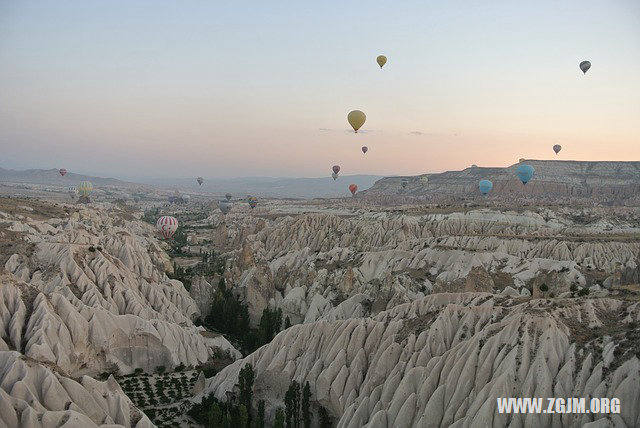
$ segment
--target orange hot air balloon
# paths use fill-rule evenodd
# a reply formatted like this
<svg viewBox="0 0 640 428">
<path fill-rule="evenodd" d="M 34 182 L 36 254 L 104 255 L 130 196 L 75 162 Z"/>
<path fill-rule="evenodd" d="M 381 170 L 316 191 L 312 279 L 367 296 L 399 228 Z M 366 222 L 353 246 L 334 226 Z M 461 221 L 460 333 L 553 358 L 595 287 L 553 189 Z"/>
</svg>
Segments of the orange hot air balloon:
<svg viewBox="0 0 640 428">
<path fill-rule="evenodd" d="M 358 189 L 358 186 L 355 184 L 350 184 L 349 187 L 349 189 L 352 194 L 352 196 L 356 196 L 355 195 Z"/>
</svg>

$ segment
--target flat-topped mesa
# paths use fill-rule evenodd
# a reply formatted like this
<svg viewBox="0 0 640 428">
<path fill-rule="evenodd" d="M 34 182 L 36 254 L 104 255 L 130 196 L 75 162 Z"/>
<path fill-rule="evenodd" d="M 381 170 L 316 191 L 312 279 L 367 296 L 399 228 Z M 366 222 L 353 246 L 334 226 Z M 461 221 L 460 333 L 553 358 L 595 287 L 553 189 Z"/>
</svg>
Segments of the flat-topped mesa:
<svg viewBox="0 0 640 428">
<path fill-rule="evenodd" d="M 516 178 L 515 171 L 520 163 L 505 168 L 472 166 L 463 170 L 407 177 L 387 177 L 377 181 L 371 188 L 360 193 L 361 197 L 377 198 L 394 197 L 403 199 L 442 200 L 447 197 L 466 198 L 472 197 L 483 198 L 478 189 L 478 182 L 483 179 L 492 180 L 493 186 L 489 198 L 509 199 L 528 198 L 551 202 L 567 197 L 588 200 L 594 202 L 633 205 L 640 205 L 640 161 L 573 161 L 551 160 L 526 160 L 521 162 L 530 165 L 536 170 L 532 180 L 524 185 Z M 409 179 L 405 189 L 401 187 L 402 178 Z"/>
</svg>

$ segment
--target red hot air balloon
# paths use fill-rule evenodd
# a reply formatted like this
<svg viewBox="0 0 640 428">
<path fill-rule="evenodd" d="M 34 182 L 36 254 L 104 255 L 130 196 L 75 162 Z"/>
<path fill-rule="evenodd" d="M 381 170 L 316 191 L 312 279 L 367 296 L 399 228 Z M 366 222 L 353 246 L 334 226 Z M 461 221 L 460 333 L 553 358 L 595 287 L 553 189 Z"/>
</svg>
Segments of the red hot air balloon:
<svg viewBox="0 0 640 428">
<path fill-rule="evenodd" d="M 178 223 L 177 219 L 171 216 L 162 216 L 157 220 L 156 227 L 161 233 L 165 239 L 169 239 L 173 236 L 176 231 L 178 227 Z"/>
<path fill-rule="evenodd" d="M 64 168 L 60 168 L 62 169 L 59 169 L 59 172 L 61 176 L 65 176 L 67 172 L 68 171 Z"/>
<path fill-rule="evenodd" d="M 349 189 L 352 194 L 352 196 L 356 196 L 355 195 L 358 189 L 358 186 L 355 184 L 350 184 L 349 187 Z"/>
<path fill-rule="evenodd" d="M 368 150 L 368 147 L 367 146 L 363 146 L 361 149 L 364 155 L 365 154 L 366 154 Z"/>
<path fill-rule="evenodd" d="M 332 171 L 336 174 L 338 174 L 340 170 L 340 166 L 339 165 L 335 165 L 332 167 Z"/>
</svg>

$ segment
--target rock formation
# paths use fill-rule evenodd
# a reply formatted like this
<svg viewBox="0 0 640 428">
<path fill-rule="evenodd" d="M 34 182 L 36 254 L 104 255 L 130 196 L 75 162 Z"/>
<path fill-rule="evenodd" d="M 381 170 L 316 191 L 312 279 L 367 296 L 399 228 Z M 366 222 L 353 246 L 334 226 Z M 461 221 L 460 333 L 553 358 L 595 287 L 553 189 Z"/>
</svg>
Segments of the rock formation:
<svg viewBox="0 0 640 428">
<path fill-rule="evenodd" d="M 273 419 L 275 407 L 282 406 L 284 394 L 291 380 L 310 383 L 313 398 L 312 412 L 316 414 L 320 405 L 325 407 L 339 427 L 518 426 L 581 426 L 596 421 L 596 426 L 634 427 L 640 425 L 640 338 L 637 327 L 640 316 L 639 304 L 616 299 L 546 299 L 515 298 L 484 293 L 441 294 L 421 298 L 370 317 L 315 322 L 291 327 L 253 354 L 228 366 L 207 382 L 206 392 L 222 399 L 235 387 L 240 369 L 247 363 L 252 364 L 256 373 L 254 400 L 266 400 L 269 418 Z M 620 414 L 497 414 L 495 401 L 498 397 L 617 397 L 621 399 Z"/>
</svg>

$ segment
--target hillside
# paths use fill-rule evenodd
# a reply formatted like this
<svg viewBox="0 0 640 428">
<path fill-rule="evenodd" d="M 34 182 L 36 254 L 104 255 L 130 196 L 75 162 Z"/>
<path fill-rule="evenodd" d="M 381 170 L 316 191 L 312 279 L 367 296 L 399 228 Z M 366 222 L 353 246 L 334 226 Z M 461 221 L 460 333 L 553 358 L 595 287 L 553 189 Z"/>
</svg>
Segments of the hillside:
<svg viewBox="0 0 640 428">
<path fill-rule="evenodd" d="M 409 177 L 389 177 L 378 180 L 370 190 L 362 192 L 363 196 L 374 197 L 399 197 L 409 199 L 416 198 L 436 200 L 448 197 L 479 197 L 478 182 L 482 179 L 492 180 L 494 187 L 489 197 L 507 198 L 524 195 L 527 197 L 551 202 L 556 198 L 565 198 L 588 199 L 600 202 L 637 204 L 640 191 L 640 162 L 593 161 L 525 160 L 525 163 L 535 167 L 535 176 L 525 187 L 514 174 L 518 164 L 503 168 L 470 167 L 461 171 L 449 171 L 441 173 Z M 401 178 L 406 178 L 410 181 L 404 190 L 400 184 Z"/>
<path fill-rule="evenodd" d="M 40 184 L 68 186 L 73 185 L 81 181 L 90 181 L 95 186 L 111 186 L 121 188 L 134 188 L 141 187 L 141 185 L 112 178 L 107 178 L 91 176 L 69 172 L 64 177 L 60 175 L 57 169 L 50 169 L 46 170 L 40 169 L 16 170 L 0 168 L 0 182 Z"/>
</svg>

